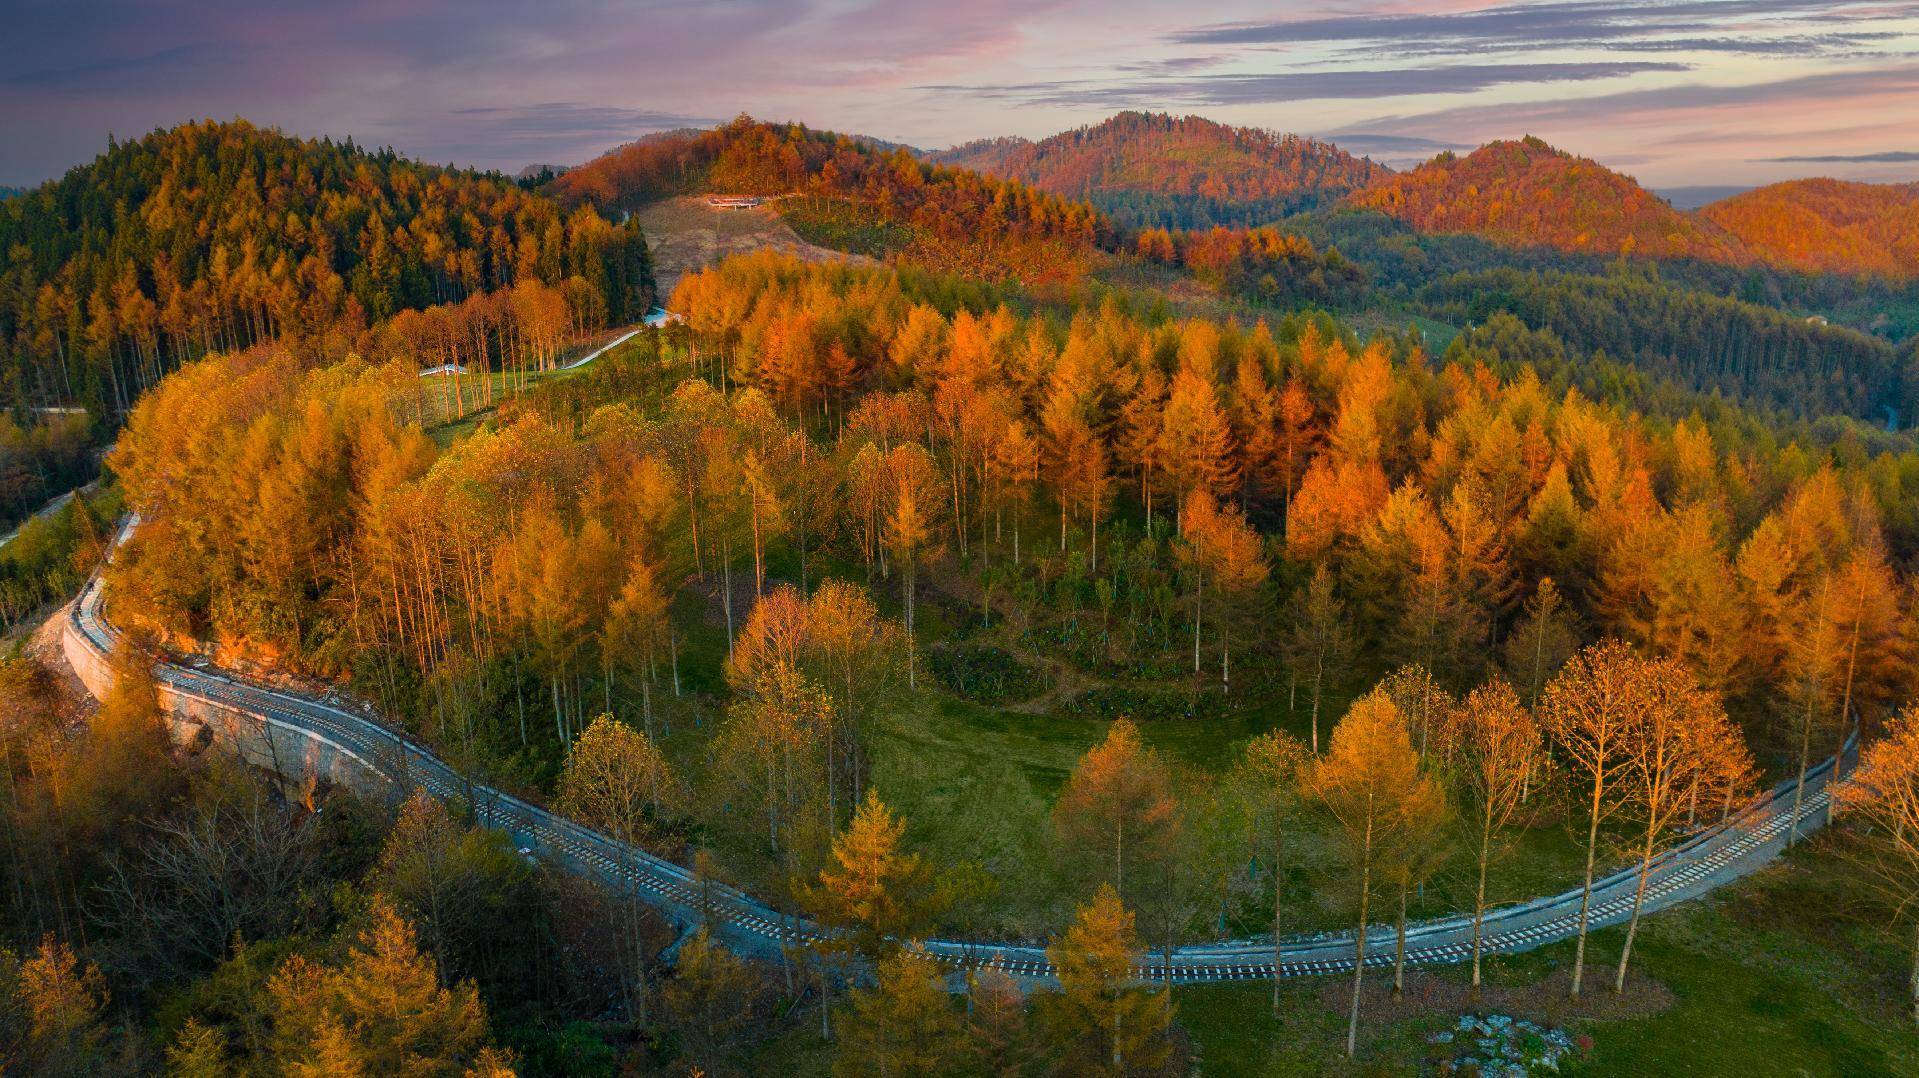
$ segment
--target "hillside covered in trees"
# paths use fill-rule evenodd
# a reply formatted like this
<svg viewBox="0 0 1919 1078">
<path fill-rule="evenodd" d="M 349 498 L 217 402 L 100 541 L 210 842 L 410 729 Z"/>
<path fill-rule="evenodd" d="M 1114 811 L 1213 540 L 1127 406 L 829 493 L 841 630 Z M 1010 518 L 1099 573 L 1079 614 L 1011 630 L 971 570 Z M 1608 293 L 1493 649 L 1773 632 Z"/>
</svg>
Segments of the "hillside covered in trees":
<svg viewBox="0 0 1919 1078">
<path fill-rule="evenodd" d="M 1673 287 L 1651 276 L 1628 273 L 1593 275 L 1503 269 L 1453 275 L 1434 282 L 1420 293 L 1428 310 L 1457 324 L 1478 324 L 1500 310 L 1514 315 L 1529 326 L 1552 331 L 1583 353 L 1600 353 L 1631 364 L 1650 377 L 1667 379 L 1698 392 L 1717 394 L 1803 419 L 1838 414 L 1910 425 L 1919 401 L 1912 354 L 1873 336 L 1700 291 Z"/>
<path fill-rule="evenodd" d="M 175 893 L 111 859 L 176 857 L 165 836 L 61 866 L 68 817 L 47 809 L 23 835 L 36 873 L 109 887 L 99 915 L 52 893 L 8 914 L 24 924 L 98 915 L 103 974 L 56 947 L 20 958 L 83 985 L 143 976 L 192 989 L 155 1034 L 169 1052 L 249 1059 L 380 1058 L 391 1027 L 364 1019 L 357 986 L 392 977 L 456 1060 L 496 1059 L 501 1034 L 529 1070 L 566 1071 L 561 1052 L 624 1052 L 635 1063 L 763 1061 L 761 1041 L 816 1043 L 856 1074 L 909 1007 L 940 1070 L 1018 1036 L 1014 1059 L 1059 1074 L 1117 1050 L 1083 1001 L 1106 998 L 1140 1023 L 1118 1051 L 1174 1065 L 1187 1042 L 1164 989 L 1129 983 L 1139 952 L 1227 934 L 1364 924 L 1369 898 L 1429 917 L 1527 895 L 1543 878 L 1578 886 L 1577 856 L 1603 839 L 1556 837 L 1585 794 L 1572 746 L 1611 692 L 1672 721 L 1618 729 L 1622 753 L 1666 753 L 1650 795 L 1620 765 L 1588 815 L 1644 832 L 1646 859 L 1689 812 L 1745 796 L 1757 761 L 1784 775 L 1837 742 L 1853 709 L 1877 731 L 1912 675 L 1905 566 L 1919 547 L 1919 452 L 1793 445 L 1751 420 L 1649 417 L 1542 383 L 1526 332 L 1479 335 L 1436 365 L 1411 338 L 1358 341 L 1322 315 L 1245 326 L 1108 303 L 1055 313 L 1008 289 L 909 268 L 812 264 L 761 254 L 688 276 L 671 302 L 688 320 L 508 402 L 482 427 L 442 447 L 416 426 L 411 364 L 310 366 L 266 347 L 188 364 L 138 403 L 112 463 L 144 524 L 108 571 L 113 618 L 172 647 L 350 684 L 469 772 L 848 930 L 781 969 L 726 959 L 696 934 L 666 969 L 667 927 L 637 903 L 575 889 L 416 798 L 389 823 L 293 805 L 259 815 L 317 897 L 291 917 L 270 902 L 246 909 L 251 932 L 312 940 L 231 955 L 210 929 L 154 935 L 115 910 L 174 915 Z M 968 1019 L 902 939 L 933 932 L 1050 939 L 1064 983 L 1025 1002 L 980 979 Z M 170 800 L 125 805 L 189 834 L 249 805 L 243 785 L 190 775 Z M 1532 850 L 1528 862 L 1403 859 L 1453 840 Z M 511 959 L 484 944 L 500 918 L 539 919 Z M 1358 843 L 1368 805 L 1390 805 L 1391 846 Z M 299 999 L 349 1032 L 303 1041 Z M 20 782 L 27 807 L 52 797 L 50 772 Z M 846 962 L 867 962 L 877 979 L 835 983 Z M 1492 782 L 1509 807 L 1477 816 Z"/>
<path fill-rule="evenodd" d="M 1331 202 L 1390 174 L 1390 170 L 1326 142 L 1266 130 L 1223 125 L 1198 116 L 1175 117 L 1164 113 L 1122 112 L 1107 120 L 1035 141 L 1017 138 L 984 139 L 927 155 L 930 160 L 1022 182 L 1059 195 L 1087 200 L 1127 226 L 1186 229 L 1267 224 L 1295 212 Z"/>
<path fill-rule="evenodd" d="M 1635 182 L 1596 163 L 1553 148 L 1535 137 L 1487 144 L 1463 157 L 1447 152 L 1416 168 L 1384 179 L 1348 197 L 1349 206 L 1382 211 L 1422 231 L 1471 233 L 1508 246 L 1542 246 L 1569 252 L 1742 263 L 1752 259 L 1741 242 L 1716 225 L 1682 213 Z"/>
<path fill-rule="evenodd" d="M 1771 185 L 1708 204 L 1698 213 L 1741 239 L 1755 256 L 1771 264 L 1805 272 L 1909 278 L 1919 274 L 1919 184 L 1874 184 L 1808 178 Z"/>
<path fill-rule="evenodd" d="M 803 236 L 820 227 L 842 236 L 851 231 L 892 230 L 898 235 L 885 245 L 911 260 L 944 270 L 1029 282 L 1078 279 L 1114 240 L 1112 222 L 1084 202 L 1058 197 L 1020 183 L 926 163 L 904 148 L 885 149 L 873 141 L 810 129 L 800 124 L 768 124 L 744 116 L 708 131 L 664 133 L 632 143 L 561 175 L 546 189 L 564 204 L 625 211 L 670 195 L 697 192 L 775 196 L 804 195 L 786 212 Z"/>
<path fill-rule="evenodd" d="M 1530 138 L 1486 145 L 1463 157 L 1448 153 L 1405 173 L 1388 176 L 1347 197 L 1346 205 L 1385 213 L 1424 233 L 1473 235 L 1508 248 L 1546 248 L 1574 255 L 1622 256 L 1743 268 L 1761 264 L 1786 273 L 1909 280 L 1919 271 L 1919 186 L 1815 179 L 1794 180 L 1739 193 L 1685 213 L 1627 177 Z"/>
<path fill-rule="evenodd" d="M 232 351 L 270 340 L 313 343 L 307 354 L 339 356 L 371 326 L 400 312 L 449 305 L 535 283 L 564 293 L 571 308 L 592 324 L 632 322 L 653 302 L 646 247 L 637 227 L 612 224 L 590 211 L 568 211 L 497 176 L 432 167 L 346 143 L 300 139 L 237 121 L 192 123 L 110 146 L 103 156 L 32 192 L 0 203 L 0 405 L 79 404 L 103 420 L 124 413 L 142 391 L 180 363 L 209 351 Z"/>
</svg>

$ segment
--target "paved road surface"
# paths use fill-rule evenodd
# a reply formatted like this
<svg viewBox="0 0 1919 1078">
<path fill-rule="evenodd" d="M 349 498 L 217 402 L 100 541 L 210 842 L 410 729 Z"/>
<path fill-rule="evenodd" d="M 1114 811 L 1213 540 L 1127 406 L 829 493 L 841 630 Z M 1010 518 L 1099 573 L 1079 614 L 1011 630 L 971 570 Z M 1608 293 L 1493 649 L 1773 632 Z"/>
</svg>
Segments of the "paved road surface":
<svg viewBox="0 0 1919 1078">
<path fill-rule="evenodd" d="M 12 542 L 26 526 L 34 520 L 49 516 L 61 510 L 75 495 L 78 491 L 89 490 L 97 485 L 97 481 L 73 490 L 68 491 L 49 501 L 23 521 L 11 531 L 0 537 L 0 548 L 3 548 Z"/>
<path fill-rule="evenodd" d="M 567 868 L 621 887 L 631 887 L 678 924 L 689 925 L 710 917 L 721 935 L 740 951 L 771 957 L 786 943 L 818 939 L 817 931 L 741 891 L 702 881 L 676 863 L 622 844 L 520 799 L 467 780 L 424 748 L 338 702 L 297 695 L 242 681 L 221 672 L 158 664 L 155 678 L 176 693 L 226 705 L 347 754 L 390 777 L 401 788 L 423 788 L 436 797 L 470 802 L 480 823 L 505 831 L 517 845 Z M 1793 787 L 1787 782 L 1661 856 L 1652 867 L 1645 904 L 1647 912 L 1670 907 L 1756 871 L 1780 854 L 1790 822 Z M 1188 983 L 1339 973 L 1352 970 L 1354 942 L 1350 933 L 1287 939 L 1276 970 L 1270 937 L 1176 947 L 1170 959 L 1158 953 L 1141 956 L 1140 977 Z M 1570 938 L 1577 932 L 1580 894 L 1575 890 L 1488 912 L 1484 943 L 1487 953 L 1514 953 Z M 927 949 L 954 962 L 979 962 L 1025 978 L 1049 980 L 1054 972 L 1041 946 L 1022 943 L 933 940 Z M 1406 960 L 1413 964 L 1454 963 L 1471 958 L 1471 918 L 1465 915 L 1410 926 Z M 103 619 L 100 583 L 96 577 L 71 608 L 69 630 L 86 648 L 110 654 L 117 632 Z M 1628 868 L 1596 884 L 1590 919 L 1594 927 L 1623 923 L 1630 915 L 1636 872 Z M 1810 772 L 1801 830 L 1815 829 L 1824 821 L 1830 759 Z M 1389 966 L 1393 962 L 1394 938 L 1389 926 L 1370 930 L 1367 965 Z"/>
<path fill-rule="evenodd" d="M 607 352 L 637 335 L 646 327 L 641 326 L 629 330 L 617 336 L 609 342 L 579 358 L 559 367 L 560 370 L 569 370 L 584 366 Z"/>
</svg>

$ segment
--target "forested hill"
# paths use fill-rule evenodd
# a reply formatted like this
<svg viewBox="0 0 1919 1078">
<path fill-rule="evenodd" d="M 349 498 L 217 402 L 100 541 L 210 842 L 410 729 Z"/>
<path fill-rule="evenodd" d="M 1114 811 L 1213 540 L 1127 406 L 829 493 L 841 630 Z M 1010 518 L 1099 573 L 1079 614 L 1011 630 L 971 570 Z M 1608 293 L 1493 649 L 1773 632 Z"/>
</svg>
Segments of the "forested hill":
<svg viewBox="0 0 1919 1078">
<path fill-rule="evenodd" d="M 1428 312 L 1455 324 L 1476 326 L 1505 311 L 1535 329 L 1549 330 L 1580 352 L 1604 354 L 1597 367 L 1623 360 L 1646 376 L 1702 393 L 1720 395 L 1779 415 L 1808 420 L 1838 413 L 1877 422 L 1892 416 L 1909 426 L 1919 404 L 1919 387 L 1911 383 L 1912 356 L 1888 342 L 1863 333 L 1693 289 L 1669 287 L 1650 274 L 1629 272 L 1598 275 L 1501 269 L 1444 276 L 1421 291 Z"/>
<path fill-rule="evenodd" d="M 1074 278 L 1115 236 L 1111 222 L 1093 207 L 1018 183 L 925 162 L 903 147 L 885 151 L 870 140 L 807 128 L 798 123 L 774 124 L 743 117 L 707 131 L 665 133 L 633 142 L 557 177 L 545 190 L 568 206 L 588 205 L 622 213 L 671 196 L 702 192 L 760 195 L 806 195 L 783 206 L 797 229 L 829 233 L 827 246 L 872 248 L 868 253 L 902 252 L 915 262 L 978 276 L 1036 281 L 1053 277 Z M 832 241 L 857 231 L 867 242 L 850 245 Z"/>
<path fill-rule="evenodd" d="M 1123 112 L 1097 125 L 1085 126 L 1035 142 L 1018 138 L 985 139 L 929 155 L 930 160 L 1020 181 L 1057 194 L 1091 201 L 1124 225 L 1186 228 L 1267 223 L 1294 211 L 1329 202 L 1392 174 L 1388 168 L 1324 142 L 1260 129 L 1228 126 L 1196 116 L 1176 117 L 1161 113 Z"/>
<path fill-rule="evenodd" d="M 1447 152 L 1413 170 L 1392 176 L 1348 197 L 1351 206 L 1382 211 L 1423 232 L 1470 233 L 1512 247 L 1548 247 L 1567 252 L 1745 264 L 1752 258 L 1740 241 L 1711 222 L 1682 213 L 1628 177 L 1552 147 L 1534 137 L 1520 140 L 1491 142 L 1463 158 Z"/>
<path fill-rule="evenodd" d="M 1740 238 L 1757 257 L 1777 266 L 1803 271 L 1879 275 L 1904 279 L 1919 274 L 1919 183 L 1896 185 L 1872 184 L 1821 178 L 1789 181 L 1738 194 L 1702 207 L 1699 214 Z"/>
<path fill-rule="evenodd" d="M 653 299 L 645 243 L 636 226 L 613 225 L 589 210 L 572 212 L 497 175 L 439 168 L 344 143 L 302 139 L 237 121 L 191 123 L 134 141 L 111 143 L 103 156 L 26 195 L 0 202 L 0 404 L 79 403 L 100 417 L 124 412 L 141 389 L 181 362 L 208 351 L 239 349 L 268 339 L 326 341 L 313 353 L 339 354 L 373 323 L 399 311 L 448 303 L 532 280 L 560 288 L 577 309 L 616 323 L 637 317 Z"/>
</svg>

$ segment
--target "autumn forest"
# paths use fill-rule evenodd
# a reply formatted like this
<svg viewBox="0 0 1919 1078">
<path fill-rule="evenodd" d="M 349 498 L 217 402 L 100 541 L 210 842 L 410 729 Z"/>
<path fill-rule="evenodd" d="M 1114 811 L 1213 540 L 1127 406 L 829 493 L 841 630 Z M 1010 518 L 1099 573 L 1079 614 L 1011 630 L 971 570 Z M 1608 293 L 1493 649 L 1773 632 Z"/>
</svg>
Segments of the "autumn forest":
<svg viewBox="0 0 1919 1078">
<path fill-rule="evenodd" d="M 1793 180 L 1684 210 L 1624 175 L 1528 136 L 1398 170 L 1314 138 L 1129 111 L 1041 141 L 1000 137 L 936 152 L 755 118 L 647 135 L 577 167 L 508 177 L 233 121 L 156 130 L 0 204 L 0 745 L 0 1058 L 9 1074 L 927 1074 L 1658 1073 L 1908 1073 L 1919 1064 L 1919 706 L 1919 292 L 1913 186 Z M 756 248 L 680 266 L 684 244 L 732 229 Z"/>
</svg>

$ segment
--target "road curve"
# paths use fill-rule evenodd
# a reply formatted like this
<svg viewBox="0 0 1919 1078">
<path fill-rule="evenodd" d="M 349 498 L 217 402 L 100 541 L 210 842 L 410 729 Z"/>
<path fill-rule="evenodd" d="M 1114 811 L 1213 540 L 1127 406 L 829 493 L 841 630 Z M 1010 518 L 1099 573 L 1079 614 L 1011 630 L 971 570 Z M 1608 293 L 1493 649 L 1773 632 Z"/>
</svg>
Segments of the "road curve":
<svg viewBox="0 0 1919 1078">
<path fill-rule="evenodd" d="M 218 705 L 346 756 L 389 779 L 398 790 L 423 789 L 435 797 L 472 804 L 477 822 L 506 832 L 515 844 L 565 868 L 635 892 L 678 926 L 707 922 L 735 949 L 762 957 L 776 957 L 783 946 L 821 939 L 818 928 L 732 887 L 701 879 L 682 865 L 623 844 L 511 795 L 468 780 L 421 745 L 372 720 L 329 701 L 265 687 L 218 672 L 156 662 L 155 681 L 180 697 Z M 1647 913 L 1672 906 L 1754 872 L 1781 853 L 1790 824 L 1793 784 L 1787 781 L 1661 855 L 1651 867 L 1645 900 Z M 1351 972 L 1355 942 L 1350 932 L 1285 939 L 1276 968 L 1270 937 L 1191 945 L 1140 956 L 1136 971 L 1140 978 L 1186 984 Z M 1578 889 L 1487 912 L 1483 943 L 1486 953 L 1514 953 L 1571 938 L 1578 930 L 1580 895 Z M 937 939 L 926 942 L 927 951 L 952 964 L 997 968 L 1029 981 L 1051 981 L 1054 971 L 1042 945 Z M 1456 963 L 1471 958 L 1471 916 L 1463 915 L 1408 926 L 1406 960 L 1417 965 Z M 100 659 L 111 654 L 119 634 L 104 618 L 101 583 L 97 575 L 68 610 L 68 640 Z M 1596 883 L 1589 920 L 1594 928 L 1621 923 L 1630 917 L 1637 869 L 1628 867 Z M 1831 758 L 1809 772 L 1800 830 L 1811 830 L 1824 822 Z M 1391 966 L 1395 946 L 1391 927 L 1375 927 L 1368 932 L 1368 966 Z"/>
</svg>

